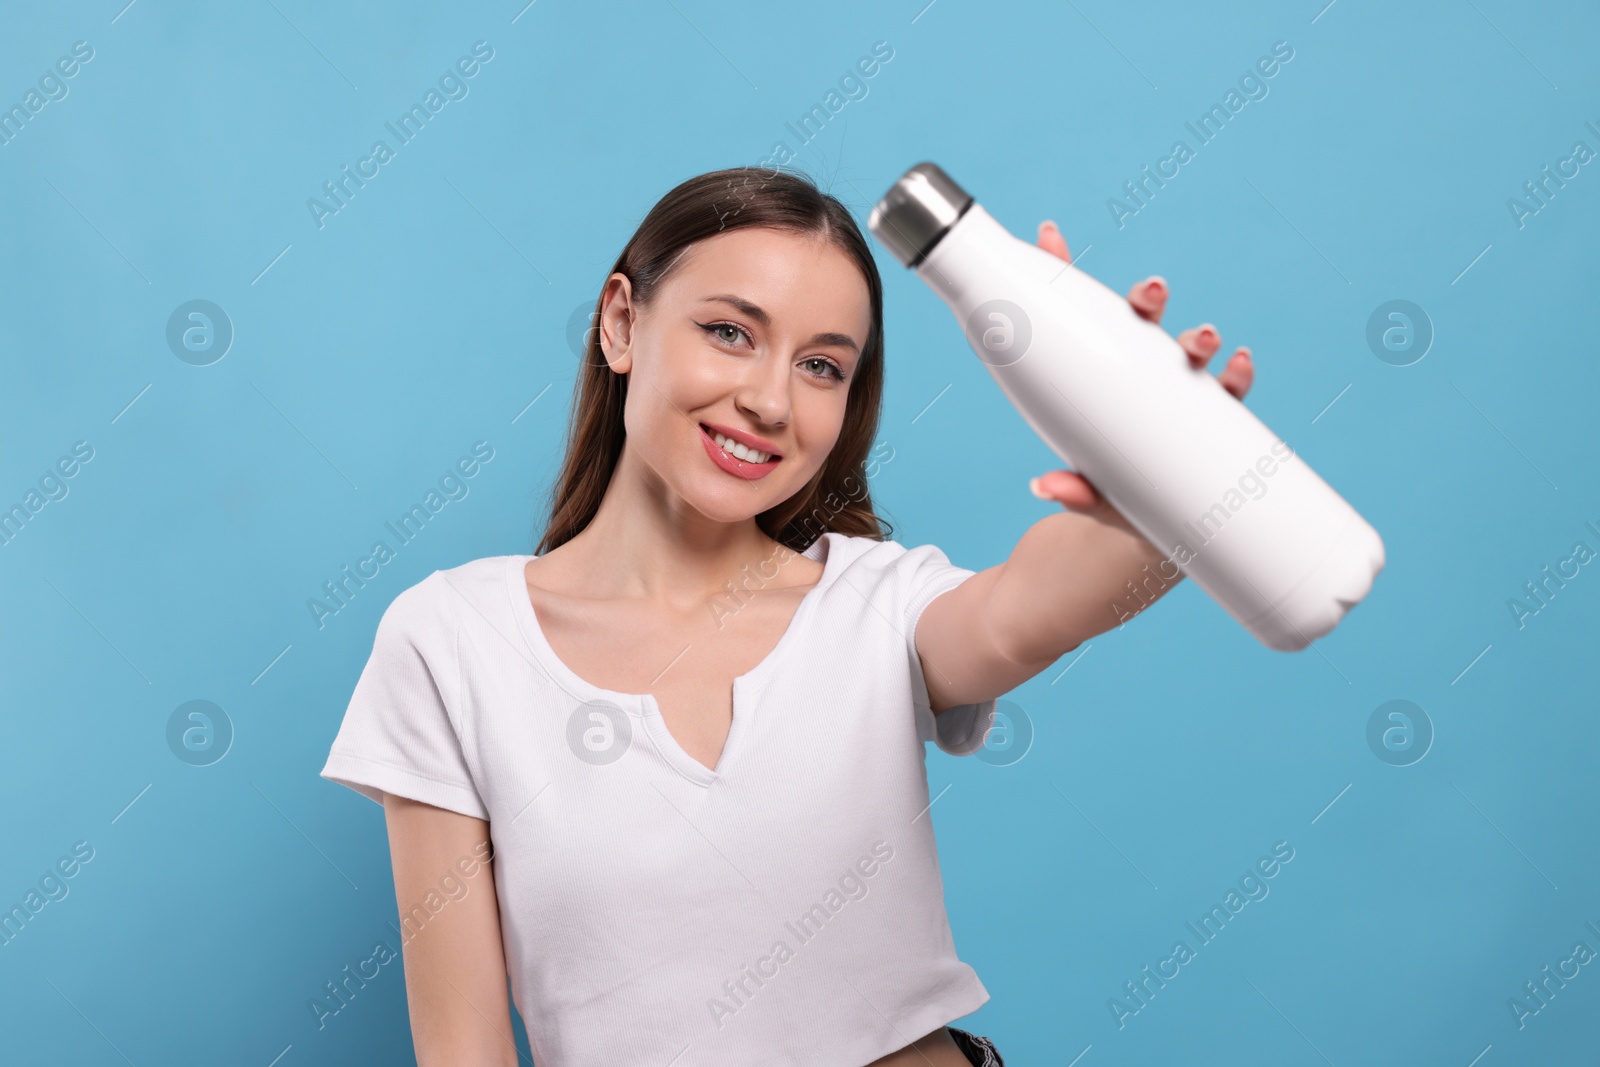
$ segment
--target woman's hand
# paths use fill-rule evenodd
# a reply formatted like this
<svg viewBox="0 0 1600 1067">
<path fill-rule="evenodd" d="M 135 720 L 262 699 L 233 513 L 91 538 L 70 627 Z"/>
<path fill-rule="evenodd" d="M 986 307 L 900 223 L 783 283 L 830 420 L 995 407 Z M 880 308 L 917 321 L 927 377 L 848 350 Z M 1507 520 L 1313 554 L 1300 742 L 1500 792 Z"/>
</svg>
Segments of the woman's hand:
<svg viewBox="0 0 1600 1067">
<path fill-rule="evenodd" d="M 1097 515 L 1117 525 L 1127 526 L 1126 520 L 1100 495 L 1083 475 L 1069 470 L 1055 470 L 1030 480 L 1030 489 L 1040 498 L 1059 502 L 1068 509 Z M 1128 302 L 1141 317 L 1159 324 L 1169 294 L 1163 278 L 1152 276 L 1130 288 Z M 1220 335 L 1210 323 L 1180 332 L 1175 338 L 1188 354 L 1193 367 L 1205 366 L 1221 347 Z M 1217 379 L 1229 393 L 1242 400 L 1253 382 L 1254 372 L 1249 349 L 1241 346 L 1234 352 Z M 1052 221 L 1040 224 L 1037 245 L 1070 263 L 1071 256 L 1064 238 Z"/>
</svg>

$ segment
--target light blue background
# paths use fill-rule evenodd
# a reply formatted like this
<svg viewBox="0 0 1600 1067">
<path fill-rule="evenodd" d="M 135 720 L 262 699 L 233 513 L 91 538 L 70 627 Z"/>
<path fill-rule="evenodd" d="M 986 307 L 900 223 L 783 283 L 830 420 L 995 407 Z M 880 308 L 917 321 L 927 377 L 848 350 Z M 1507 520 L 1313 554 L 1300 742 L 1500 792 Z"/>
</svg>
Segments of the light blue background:
<svg viewBox="0 0 1600 1067">
<path fill-rule="evenodd" d="M 9 908 L 79 839 L 96 855 L 0 955 L 1 1057 L 9 1062 L 307 1064 L 412 1062 L 399 961 L 318 1031 L 307 1001 L 392 931 L 396 910 L 381 809 L 317 776 L 385 605 L 434 569 L 533 547 L 541 499 L 556 468 L 574 369 L 566 328 L 654 200 L 687 176 L 765 159 L 779 139 L 864 222 L 871 203 L 911 163 L 936 160 L 1019 236 L 1054 217 L 1087 270 L 1120 291 L 1153 272 L 1170 281 L 1169 329 L 1209 322 L 1257 355 L 1250 406 L 1379 529 L 1389 560 L 1372 593 L 1333 633 L 1298 655 L 1265 650 L 1190 583 L 1009 696 L 1037 731 L 1032 751 L 1010 767 L 928 753 L 946 895 L 958 948 L 993 996 L 961 1025 L 994 1038 L 1010 1064 L 1589 1064 L 1600 1036 L 1600 965 L 1589 965 L 1520 1030 L 1506 1002 L 1600 927 L 1595 778 L 1598 567 L 1588 566 L 1520 630 L 1506 603 L 1600 524 L 1593 313 L 1600 164 L 1589 164 L 1519 229 L 1506 202 L 1600 123 L 1593 6 L 1463 2 L 983 5 L 956 0 L 768 6 L 704 0 L 627 4 L 178 4 L 98 2 L 12 7 L 0 43 L 0 104 L 11 105 L 79 39 L 95 56 L 0 153 L 4 429 L 0 503 L 9 508 L 79 439 L 95 456 L 0 554 L 5 617 L 2 906 Z M 896 449 L 873 491 L 904 544 L 935 543 L 972 570 L 996 564 L 1048 506 L 1027 494 L 1027 478 L 1060 465 L 1008 405 L 933 294 L 877 247 L 887 291 L 888 389 L 881 438 Z M 308 601 L 481 439 L 495 457 L 350 606 L 318 630 Z M 340 213 L 318 229 L 305 204 L 478 39 L 495 57 Z M 1279 840 L 1296 850 L 1270 887 L 1120 1030 L 1107 1005 Z M 1105 203 L 1170 145 L 1280 39 L 1295 58 L 1120 230 Z M 225 759 L 197 769 L 167 749 L 167 717 L 192 698 L 219 703 L 237 730 Z M 167 316 L 191 298 L 219 303 L 237 332 L 225 359 L 195 368 L 167 349 Z M 1390 767 L 1367 747 L 1367 717 L 1396 697 L 1424 707 L 1437 736 L 1420 763 Z M 1421 362 L 1392 367 L 1366 346 L 1368 315 L 1397 297 L 1423 306 L 1437 334 Z M 895 55 L 807 146 L 786 129 L 881 39 Z"/>
</svg>

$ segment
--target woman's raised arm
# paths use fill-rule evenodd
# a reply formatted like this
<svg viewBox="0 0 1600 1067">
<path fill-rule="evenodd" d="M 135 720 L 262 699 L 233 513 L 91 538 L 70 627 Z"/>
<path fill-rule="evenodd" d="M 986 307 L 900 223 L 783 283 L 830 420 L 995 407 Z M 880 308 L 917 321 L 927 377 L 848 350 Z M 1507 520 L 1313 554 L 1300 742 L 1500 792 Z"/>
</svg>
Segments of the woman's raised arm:
<svg viewBox="0 0 1600 1067">
<path fill-rule="evenodd" d="M 402 932 L 405 985 L 418 1067 L 466 1063 L 511 1067 L 518 1061 L 510 1018 L 505 965 L 488 822 L 387 793 L 384 804 Z"/>
</svg>

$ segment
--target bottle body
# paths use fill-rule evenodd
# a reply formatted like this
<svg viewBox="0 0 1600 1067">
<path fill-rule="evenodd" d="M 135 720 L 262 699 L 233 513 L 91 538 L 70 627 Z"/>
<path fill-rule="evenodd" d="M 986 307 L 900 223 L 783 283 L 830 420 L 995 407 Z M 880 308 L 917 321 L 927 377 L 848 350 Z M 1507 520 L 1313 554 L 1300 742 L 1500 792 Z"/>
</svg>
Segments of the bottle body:
<svg viewBox="0 0 1600 1067">
<path fill-rule="evenodd" d="M 1063 460 L 1090 480 L 1134 528 L 1166 554 L 1158 575 L 1168 582 L 1181 570 L 1266 646 L 1283 651 L 1298 650 L 1329 631 L 1366 595 L 1385 561 L 1382 541 L 1371 525 L 1205 368 L 1193 368 L 1181 346 L 1161 327 L 1138 316 L 1125 299 L 1077 268 L 1005 231 L 979 204 L 972 203 L 914 269 L 951 308 L 970 343 L 1025 421 Z M 1121 619 L 1139 608 L 1136 600 L 1106 606 Z"/>
</svg>

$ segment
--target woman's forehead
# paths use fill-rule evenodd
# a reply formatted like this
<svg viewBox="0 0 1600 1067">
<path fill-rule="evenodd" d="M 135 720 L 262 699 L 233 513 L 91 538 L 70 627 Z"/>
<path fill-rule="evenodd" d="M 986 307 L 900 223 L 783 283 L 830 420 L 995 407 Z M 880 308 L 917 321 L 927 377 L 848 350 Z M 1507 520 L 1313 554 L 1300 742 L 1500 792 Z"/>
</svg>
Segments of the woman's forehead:
<svg viewBox="0 0 1600 1067">
<path fill-rule="evenodd" d="M 684 257 L 669 284 L 678 299 L 701 302 L 715 295 L 735 295 L 763 309 L 774 321 L 781 319 L 847 316 L 844 326 L 864 334 L 870 319 L 870 294 L 861 272 L 849 254 L 825 237 L 751 227 L 715 235 L 696 244 Z"/>
</svg>

